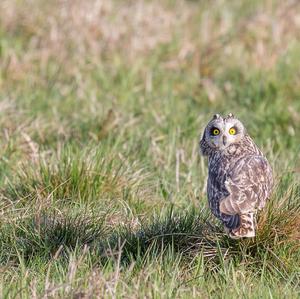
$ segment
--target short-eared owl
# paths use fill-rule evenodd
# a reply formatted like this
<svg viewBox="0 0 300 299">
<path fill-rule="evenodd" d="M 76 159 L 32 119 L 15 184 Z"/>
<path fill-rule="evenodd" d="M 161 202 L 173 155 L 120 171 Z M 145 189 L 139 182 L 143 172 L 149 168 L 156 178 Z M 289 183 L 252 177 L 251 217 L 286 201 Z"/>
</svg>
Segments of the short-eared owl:
<svg viewBox="0 0 300 299">
<path fill-rule="evenodd" d="M 208 156 L 208 176 L 207 189 L 209 205 L 213 214 L 222 221 L 229 236 L 233 238 L 251 237 L 255 237 L 255 213 L 256 209 L 262 209 L 265 205 L 266 201 L 270 196 L 273 183 L 272 170 L 267 160 L 259 149 L 247 133 L 242 123 L 231 114 L 224 118 L 216 114 L 206 127 L 202 138 L 200 142 L 200 148 L 203 155 Z"/>
</svg>

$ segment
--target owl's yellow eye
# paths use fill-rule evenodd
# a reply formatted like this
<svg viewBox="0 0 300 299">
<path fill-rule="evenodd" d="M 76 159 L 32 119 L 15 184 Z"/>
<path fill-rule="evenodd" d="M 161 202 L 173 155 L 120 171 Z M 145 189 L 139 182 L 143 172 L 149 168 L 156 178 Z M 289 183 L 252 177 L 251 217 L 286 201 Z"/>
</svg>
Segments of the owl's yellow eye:
<svg viewBox="0 0 300 299">
<path fill-rule="evenodd" d="M 220 130 L 216 128 L 215 127 L 212 131 L 212 133 L 215 137 L 216 136 L 220 134 Z"/>
<path fill-rule="evenodd" d="M 230 127 L 229 134 L 231 135 L 235 135 L 236 134 L 236 130 L 233 126 L 231 129 Z"/>
</svg>

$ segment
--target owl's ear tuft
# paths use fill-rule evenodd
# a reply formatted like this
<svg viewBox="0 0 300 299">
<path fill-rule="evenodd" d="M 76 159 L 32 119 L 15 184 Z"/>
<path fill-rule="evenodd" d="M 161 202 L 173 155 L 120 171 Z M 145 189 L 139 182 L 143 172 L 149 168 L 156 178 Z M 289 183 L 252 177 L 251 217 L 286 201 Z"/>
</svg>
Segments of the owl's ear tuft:
<svg viewBox="0 0 300 299">
<path fill-rule="evenodd" d="M 220 114 L 214 114 L 213 117 L 213 119 L 219 119 L 220 118 Z"/>
</svg>

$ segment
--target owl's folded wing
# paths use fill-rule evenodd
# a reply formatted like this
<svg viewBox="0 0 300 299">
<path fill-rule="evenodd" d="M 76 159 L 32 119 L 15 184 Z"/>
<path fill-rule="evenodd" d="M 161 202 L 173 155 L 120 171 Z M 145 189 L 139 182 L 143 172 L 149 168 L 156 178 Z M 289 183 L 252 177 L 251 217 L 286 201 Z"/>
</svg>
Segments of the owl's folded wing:
<svg viewBox="0 0 300 299">
<path fill-rule="evenodd" d="M 271 192 L 273 182 L 272 177 L 272 171 L 265 157 L 259 156 L 251 156 L 240 160 L 228 173 L 225 183 L 226 188 L 230 194 L 220 202 L 220 210 L 222 213 L 231 215 L 238 214 L 242 214 L 255 211 L 256 208 L 260 209 L 264 207 L 266 201 L 269 197 Z"/>
</svg>

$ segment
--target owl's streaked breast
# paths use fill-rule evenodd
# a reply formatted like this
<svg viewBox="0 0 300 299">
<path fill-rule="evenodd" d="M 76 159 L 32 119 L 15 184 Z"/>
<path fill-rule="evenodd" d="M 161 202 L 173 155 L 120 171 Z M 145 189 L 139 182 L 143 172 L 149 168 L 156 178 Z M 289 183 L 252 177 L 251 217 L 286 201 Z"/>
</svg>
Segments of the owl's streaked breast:
<svg viewBox="0 0 300 299">
<path fill-rule="evenodd" d="M 209 167 L 208 180 L 207 189 L 209 205 L 213 213 L 216 217 L 220 218 L 219 204 L 221 200 L 225 197 L 229 195 L 229 194 L 225 186 L 226 174 L 228 167 L 229 169 L 230 163 L 227 158 L 223 158 L 219 155 L 214 155 L 209 161 Z"/>
</svg>

